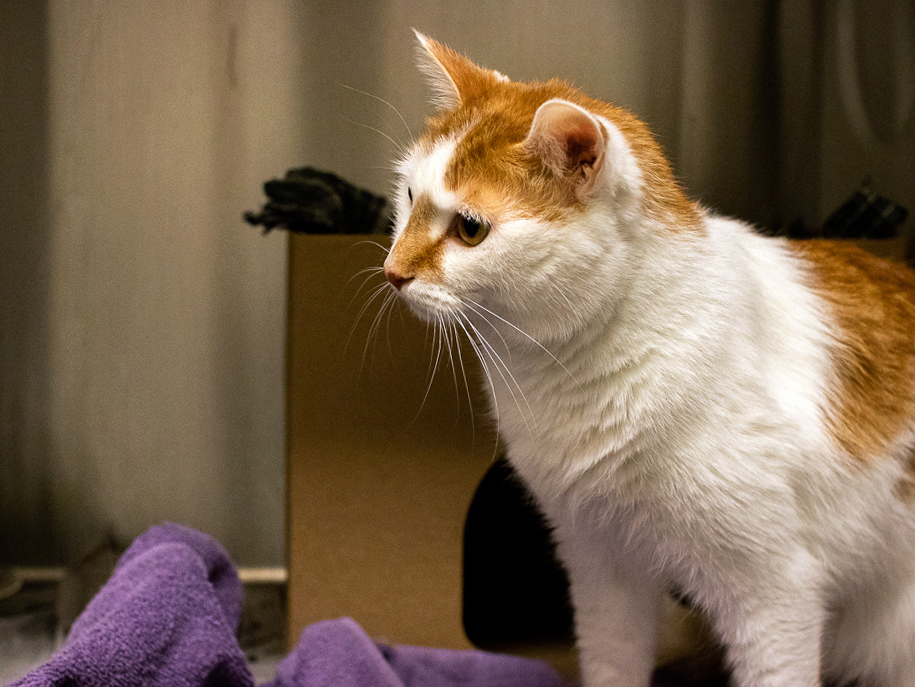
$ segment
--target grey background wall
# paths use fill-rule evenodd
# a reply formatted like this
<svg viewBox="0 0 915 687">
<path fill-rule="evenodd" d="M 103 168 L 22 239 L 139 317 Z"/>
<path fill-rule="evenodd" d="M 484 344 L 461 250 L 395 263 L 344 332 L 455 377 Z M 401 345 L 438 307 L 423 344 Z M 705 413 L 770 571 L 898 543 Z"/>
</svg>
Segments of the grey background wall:
<svg viewBox="0 0 915 687">
<path fill-rule="evenodd" d="M 421 124 L 428 100 L 425 84 L 413 65 L 412 26 L 517 80 L 564 77 L 595 96 L 629 108 L 651 124 L 690 194 L 718 210 L 762 224 L 788 224 L 799 218 L 816 227 L 868 177 L 876 190 L 915 210 L 915 4 L 910 0 L 588 0 L 564 3 L 536 0 L 461 2 L 382 0 L 371 2 L 311 2 L 306 29 L 306 90 L 322 96 L 307 99 L 307 136 L 314 159 L 370 186 L 384 190 L 389 180 L 386 161 L 397 152 L 381 135 L 347 121 L 375 127 L 397 140 L 408 136 L 396 112 L 344 86 L 360 89 L 393 103 L 414 130 Z"/>
<path fill-rule="evenodd" d="M 425 84 L 414 67 L 414 26 L 516 79 L 567 77 L 593 95 L 632 108 L 655 128 L 690 193 L 722 211 L 760 222 L 821 221 L 869 175 L 876 189 L 915 210 L 914 72 L 913 7 L 908 0 L 585 0 L 563 4 L 541 0 L 433 1 L 158 0 L 154 2 L 6 0 L 0 11 L 0 563 L 57 564 L 81 554 L 107 532 L 126 540 L 165 518 L 211 531 L 246 565 L 283 563 L 283 419 L 286 239 L 279 234 L 263 237 L 240 222 L 241 212 L 259 205 L 261 181 L 302 163 L 329 169 L 381 193 L 388 189 L 390 160 L 422 123 L 427 101 Z"/>
<path fill-rule="evenodd" d="M 219 2 L 14 2 L 0 5 L 2 70 L 3 272 L 0 421 L 0 561 L 57 565 L 83 553 L 108 533 L 127 541 L 163 518 L 183 522 L 215 533 L 244 564 L 280 564 L 283 559 L 283 347 L 285 307 L 285 236 L 262 236 L 241 222 L 241 212 L 260 203 L 262 181 L 305 159 L 299 78 L 302 68 L 299 10 L 294 3 Z"/>
</svg>

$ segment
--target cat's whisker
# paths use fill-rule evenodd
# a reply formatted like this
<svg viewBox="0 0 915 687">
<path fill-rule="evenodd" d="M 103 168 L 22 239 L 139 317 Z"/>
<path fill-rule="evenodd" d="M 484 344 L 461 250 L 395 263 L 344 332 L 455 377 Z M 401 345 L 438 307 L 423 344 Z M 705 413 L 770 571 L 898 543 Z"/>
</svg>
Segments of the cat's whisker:
<svg viewBox="0 0 915 687">
<path fill-rule="evenodd" d="M 501 332 L 486 315 L 485 313 L 473 306 L 477 305 L 472 301 L 468 302 L 466 299 L 461 302 L 467 309 L 472 311 L 486 323 L 493 331 L 497 335 L 501 341 L 509 361 L 510 363 L 512 360 L 511 348 Z"/>
<path fill-rule="evenodd" d="M 426 391 L 414 418 L 414 422 L 422 411 L 431 392 L 441 359 L 443 351 L 442 336 L 443 338 L 441 315 L 438 320 L 430 324 L 433 331 L 433 347 L 437 346 L 435 355 L 431 361 L 427 373 L 428 379 Z"/>
<path fill-rule="evenodd" d="M 483 315 L 477 308 L 493 316 L 523 336 L 548 355 L 570 378 L 581 389 L 580 384 L 574 376 L 554 354 L 542 344 L 533 337 L 512 323 L 496 313 L 482 305 L 470 299 L 465 299 L 465 303 L 478 314 L 486 319 Z M 492 322 L 487 321 L 492 327 Z"/>
<path fill-rule="evenodd" d="M 344 286 L 344 288 L 348 288 L 353 281 L 360 276 L 367 275 L 359 285 L 349 303 L 347 307 L 351 307 L 367 284 L 371 281 L 373 277 L 382 273 L 383 273 L 383 268 L 377 267 L 368 267 L 357 272 L 348 280 Z M 382 287 L 388 286 L 386 281 L 378 286 Z"/>
<path fill-rule="evenodd" d="M 445 335 L 445 343 L 448 356 L 448 361 L 451 368 L 455 389 L 456 402 L 459 410 L 460 407 L 460 387 L 457 376 L 457 372 L 455 364 L 453 347 L 452 343 L 453 325 L 451 318 L 441 313 L 438 317 L 440 324 Z M 460 344 L 455 340 L 456 343 Z"/>
<path fill-rule="evenodd" d="M 457 312 L 452 312 L 457 334 L 457 326 L 462 330 L 481 365 L 484 377 L 491 391 L 492 411 L 495 421 L 495 427 L 496 437 L 501 436 L 501 415 L 495 392 L 495 388 L 490 370 L 485 358 L 482 353 L 478 344 L 464 323 L 466 317 Z M 472 398 L 465 370 L 464 377 L 468 398 L 472 409 Z M 497 459 L 499 444 L 498 439 L 493 446 L 492 462 Z M 462 372 L 464 369 L 464 365 L 462 360 Z"/>
<path fill-rule="evenodd" d="M 520 385 L 505 362 L 492 345 L 469 319 L 465 317 L 465 322 L 474 332 L 477 336 L 477 340 L 482 350 L 487 354 L 514 401 L 524 423 L 530 433 L 532 433 L 531 423 L 535 420 L 532 409 Z M 518 398 L 519 394 L 527 408 L 527 413 L 525 413 Z"/>
<path fill-rule="evenodd" d="M 509 367 L 496 351 L 490 342 L 483 338 L 481 342 L 485 350 L 487 350 L 490 357 L 494 359 L 494 363 L 510 394 L 529 433 L 532 437 L 532 425 L 535 421 L 532 408 L 522 388 L 517 380 L 512 373 Z M 524 406 L 523 408 L 520 401 L 523 401 Z M 525 414 L 525 406 L 527 411 Z"/>
<path fill-rule="evenodd" d="M 467 327 L 470 322 L 466 322 L 466 318 L 459 313 L 455 313 L 454 321 L 462 330 L 480 362 L 485 379 L 491 391 L 491 395 L 496 423 L 496 428 L 497 436 L 501 429 L 501 417 L 491 372 L 478 343 Z"/>
<path fill-rule="evenodd" d="M 382 283 L 373 287 L 365 301 L 358 312 L 352 329 L 349 335 L 351 335 L 362 318 L 374 302 L 384 293 L 387 288 L 387 283 Z M 364 288 L 364 287 L 368 280 L 368 278 L 359 289 Z M 354 301 L 356 297 L 352 300 Z"/>
<path fill-rule="evenodd" d="M 455 341 L 455 347 L 457 354 L 458 362 L 462 375 L 464 386 L 467 393 L 469 408 L 470 406 L 471 416 L 473 416 L 473 409 L 472 396 L 463 358 L 463 353 L 456 322 L 452 319 L 451 323 Z"/>
<path fill-rule="evenodd" d="M 386 315 L 389 322 L 393 304 L 396 300 L 396 295 L 390 290 L 385 290 L 386 284 L 379 288 L 373 296 L 373 300 L 377 299 L 380 294 L 386 294 L 383 299 L 382 304 L 371 324 L 366 339 L 366 345 L 363 351 L 361 366 L 364 367 L 370 343 L 374 341 L 382 320 Z"/>
<path fill-rule="evenodd" d="M 423 342 L 424 350 L 428 348 L 430 344 L 429 343 L 430 336 L 434 337 L 435 329 L 429 326 L 428 322 L 424 328 L 424 340 Z M 433 347 L 434 345 L 434 339 L 433 341 Z"/>
<path fill-rule="evenodd" d="M 384 293 L 387 282 L 373 287 L 366 298 L 355 317 L 345 344 L 344 345 L 344 351 L 348 350 L 355 332 L 366 313 L 379 298 Z M 367 277 L 361 285 L 347 307 L 352 307 L 365 285 L 371 277 Z M 377 319 L 384 307 L 384 303 L 376 316 Z M 365 355 L 362 356 L 364 361 Z"/>
<path fill-rule="evenodd" d="M 474 407 L 474 401 L 463 358 L 461 337 L 454 312 L 450 308 L 444 318 L 448 328 L 449 336 L 447 340 L 448 344 L 448 352 L 454 380 L 456 402 L 459 410 L 461 403 L 461 382 L 458 378 L 458 368 L 462 379 L 463 383 L 463 389 L 466 395 L 468 409 L 470 417 L 470 423 L 473 445 L 476 441 L 476 413 Z M 455 361 L 455 353 L 457 358 Z"/>
<path fill-rule="evenodd" d="M 382 103 L 394 111 L 402 122 L 411 141 L 415 138 L 406 120 L 398 109 L 390 102 L 378 96 L 345 84 L 339 84 L 349 90 L 374 99 Z"/>
<path fill-rule="evenodd" d="M 443 351 L 443 334 L 441 320 L 441 316 L 438 316 L 438 319 L 432 323 L 432 345 L 435 350 L 435 358 L 430 362 L 429 371 L 433 379 L 439 368 Z"/>
<path fill-rule="evenodd" d="M 392 312 L 386 320 L 386 334 L 389 350 L 390 353 L 391 349 L 391 321 L 395 308 L 392 308 Z M 396 308 L 396 314 L 399 316 L 401 324 L 403 325 L 405 321 L 405 308 Z M 389 292 L 391 295 L 391 300 L 395 302 L 401 302 L 396 291 L 390 287 Z M 393 353 L 391 353 L 391 354 L 393 358 Z"/>
<path fill-rule="evenodd" d="M 402 143 L 383 131 L 373 126 L 344 117 L 345 120 L 354 125 L 359 126 L 377 133 L 385 138 L 394 145 L 400 155 L 406 155 L 406 148 Z"/>
<path fill-rule="evenodd" d="M 347 282 L 348 285 L 351 282 L 357 277 L 364 274 L 376 274 L 383 273 L 383 266 L 373 265 L 372 266 L 368 266 L 356 272 Z"/>
<path fill-rule="evenodd" d="M 457 380 L 457 367 L 459 367 L 467 396 L 468 406 L 470 414 L 471 424 L 475 436 L 475 414 L 473 406 L 473 396 L 472 396 L 464 362 L 459 330 L 459 324 L 456 313 L 449 307 L 447 315 L 447 321 L 450 326 L 450 330 L 454 340 L 453 349 L 449 349 L 449 353 L 455 374 L 455 381 L 456 391 L 458 395 L 458 402 L 460 402 L 459 391 L 459 384 Z M 457 365 L 455 365 L 454 354 L 455 349 L 457 354 Z"/>
<path fill-rule="evenodd" d="M 360 372 L 364 369 L 370 347 L 372 348 L 374 357 L 374 350 L 377 346 L 375 337 L 377 332 L 378 323 L 384 316 L 386 311 L 390 304 L 390 300 L 382 296 L 381 303 L 370 324 L 363 349 L 360 364 Z M 380 290 L 372 296 L 372 300 L 375 301 L 384 293 Z M 349 339 L 346 345 L 349 346 Z M 367 310 L 368 305 L 365 306 Z"/>
<path fill-rule="evenodd" d="M 386 254 L 390 253 L 391 247 L 374 240 L 366 239 L 354 243 L 351 249 L 357 246 L 368 245 L 376 247 Z M 376 269 L 383 272 L 383 268 L 379 266 L 366 267 L 367 270 Z"/>
</svg>

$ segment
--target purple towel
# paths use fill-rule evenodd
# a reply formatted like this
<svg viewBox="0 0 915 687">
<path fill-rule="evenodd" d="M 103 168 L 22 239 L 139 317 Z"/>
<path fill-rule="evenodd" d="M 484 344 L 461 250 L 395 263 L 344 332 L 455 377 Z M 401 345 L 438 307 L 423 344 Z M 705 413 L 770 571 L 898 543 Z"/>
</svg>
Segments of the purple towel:
<svg viewBox="0 0 915 687">
<path fill-rule="evenodd" d="M 471 650 L 452 650 L 417 647 L 376 645 L 352 619 L 344 618 L 313 624 L 305 629 L 295 650 L 280 664 L 276 679 L 263 687 L 561 687 L 563 682 L 548 664 L 535 660 Z"/>
<path fill-rule="evenodd" d="M 235 636 L 241 608 L 242 590 L 235 568 L 223 548 L 213 539 L 197 531 L 171 524 L 152 528 L 136 540 L 120 560 L 113 575 L 74 624 L 64 646 L 46 663 L 16 683 L 13 687 L 154 687 L 253 686 L 254 682 Z"/>
<path fill-rule="evenodd" d="M 177 525 L 167 524 L 152 528 L 136 540 L 120 560 L 112 577 L 77 620 L 64 646 L 46 663 L 11 687 L 252 687 L 254 682 L 236 638 L 243 591 L 234 566 L 224 549 L 208 535 Z M 343 619 L 318 623 L 305 629 L 297 647 L 280 665 L 271 687 L 513 687 L 561 687 L 563 683 L 550 667 L 538 661 L 482 652 L 376 645 L 353 620 Z"/>
</svg>

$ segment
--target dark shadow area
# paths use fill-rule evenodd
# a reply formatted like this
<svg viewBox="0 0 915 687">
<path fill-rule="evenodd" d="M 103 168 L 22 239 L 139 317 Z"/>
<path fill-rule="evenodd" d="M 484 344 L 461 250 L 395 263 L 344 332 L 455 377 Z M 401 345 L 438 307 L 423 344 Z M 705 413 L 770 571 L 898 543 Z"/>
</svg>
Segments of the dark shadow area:
<svg viewBox="0 0 915 687">
<path fill-rule="evenodd" d="M 50 461 L 48 351 L 50 205 L 49 200 L 49 112 L 48 19 L 46 3 L 33 0 L 11 0 L 0 4 L 0 43 L 3 47 L 3 59 L 0 63 L 0 223 L 0 413 L 0 564 L 54 564 L 55 543 L 48 540 L 51 527 L 50 481 L 47 467 Z"/>
<path fill-rule="evenodd" d="M 499 459 L 486 473 L 475 494 L 468 512 L 464 535 L 463 622 L 468 637 L 476 646 L 497 651 L 513 645 L 573 643 L 573 617 L 566 573 L 556 558 L 549 528 L 527 489 L 504 459 Z"/>
</svg>

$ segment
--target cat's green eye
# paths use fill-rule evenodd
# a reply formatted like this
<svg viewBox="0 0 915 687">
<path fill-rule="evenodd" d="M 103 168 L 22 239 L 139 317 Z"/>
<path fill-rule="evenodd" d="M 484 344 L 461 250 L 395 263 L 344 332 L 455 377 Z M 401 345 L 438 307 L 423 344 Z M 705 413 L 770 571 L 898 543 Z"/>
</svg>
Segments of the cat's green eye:
<svg viewBox="0 0 915 687">
<path fill-rule="evenodd" d="M 478 245 L 485 239 L 491 228 L 488 222 L 477 220 L 473 218 L 458 214 L 455 219 L 456 230 L 459 237 L 463 242 L 470 246 L 474 246 Z"/>
</svg>

